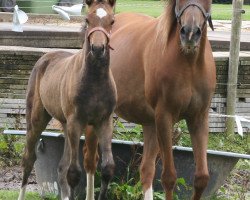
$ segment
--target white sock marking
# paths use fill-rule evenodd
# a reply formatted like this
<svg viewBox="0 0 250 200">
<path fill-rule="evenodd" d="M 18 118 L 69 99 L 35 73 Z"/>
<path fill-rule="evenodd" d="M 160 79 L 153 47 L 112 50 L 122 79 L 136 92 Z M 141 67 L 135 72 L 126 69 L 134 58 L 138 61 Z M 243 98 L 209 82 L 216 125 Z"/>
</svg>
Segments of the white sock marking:
<svg viewBox="0 0 250 200">
<path fill-rule="evenodd" d="M 96 15 L 100 18 L 102 18 L 106 16 L 107 14 L 107 12 L 102 8 L 98 8 L 96 11 Z"/>
<path fill-rule="evenodd" d="M 18 200 L 24 200 L 26 189 L 27 185 L 24 185 L 20 190 Z"/>
<path fill-rule="evenodd" d="M 145 192 L 144 196 L 144 200 L 153 200 L 153 191 L 152 186 Z"/>
<path fill-rule="evenodd" d="M 88 172 L 87 177 L 87 191 L 86 200 L 94 200 L 94 176 L 93 174 L 89 174 Z"/>
</svg>

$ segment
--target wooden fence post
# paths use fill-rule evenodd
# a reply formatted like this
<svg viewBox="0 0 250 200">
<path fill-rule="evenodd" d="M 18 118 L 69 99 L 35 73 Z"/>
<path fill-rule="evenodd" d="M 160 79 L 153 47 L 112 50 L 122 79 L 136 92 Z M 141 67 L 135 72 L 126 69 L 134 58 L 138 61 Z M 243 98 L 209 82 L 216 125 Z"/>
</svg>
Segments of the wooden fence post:
<svg viewBox="0 0 250 200">
<path fill-rule="evenodd" d="M 233 16 L 231 30 L 230 54 L 229 57 L 228 79 L 227 92 L 227 105 L 226 114 L 229 115 L 235 115 L 236 100 L 237 86 L 238 71 L 239 61 L 240 43 L 241 25 L 242 24 L 241 15 L 243 12 L 242 8 L 243 4 L 243 0 L 233 0 Z M 226 123 L 226 134 L 232 138 L 233 138 L 234 135 L 235 119 L 230 117 L 231 118 L 227 118 Z"/>
</svg>

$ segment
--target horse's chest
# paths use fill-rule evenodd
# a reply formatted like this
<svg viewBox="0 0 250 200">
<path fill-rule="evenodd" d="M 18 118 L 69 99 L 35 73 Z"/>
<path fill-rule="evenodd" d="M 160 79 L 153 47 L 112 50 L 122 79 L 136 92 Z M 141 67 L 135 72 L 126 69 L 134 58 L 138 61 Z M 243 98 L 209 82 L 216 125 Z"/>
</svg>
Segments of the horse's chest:
<svg viewBox="0 0 250 200">
<path fill-rule="evenodd" d="M 166 101 L 166 104 L 169 109 L 173 109 L 173 111 L 179 111 L 178 113 L 182 114 L 186 114 L 187 112 L 194 111 L 203 110 L 207 105 L 210 100 L 210 91 L 207 87 L 199 85 L 189 83 L 185 83 L 183 84 L 179 84 L 167 89 L 167 91 L 165 91 L 164 97 Z"/>
<path fill-rule="evenodd" d="M 88 121 L 89 124 L 92 124 L 97 123 L 105 119 L 110 116 L 113 111 L 115 107 L 116 102 L 115 93 L 113 93 L 113 90 L 107 90 L 107 87 L 106 90 L 102 92 L 97 93 L 97 94 L 92 93 L 92 94 L 87 92 L 79 97 L 77 101 L 78 101 L 77 111 L 80 116 Z"/>
</svg>

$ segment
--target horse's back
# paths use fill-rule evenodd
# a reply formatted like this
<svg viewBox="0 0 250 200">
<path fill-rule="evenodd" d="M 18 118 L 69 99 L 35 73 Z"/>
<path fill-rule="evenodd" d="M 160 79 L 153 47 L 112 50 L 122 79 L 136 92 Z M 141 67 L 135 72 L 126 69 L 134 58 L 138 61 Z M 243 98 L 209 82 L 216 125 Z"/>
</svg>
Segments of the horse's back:
<svg viewBox="0 0 250 200">
<path fill-rule="evenodd" d="M 142 22 L 146 23 L 144 22 L 156 19 L 150 16 L 138 13 L 133 13 L 127 12 L 129 13 L 121 13 L 116 15 L 115 18 L 115 22 L 113 27 L 112 32 L 114 32 L 120 28 L 121 28 L 128 25 L 136 23 L 137 24 L 142 24 Z"/>
<path fill-rule="evenodd" d="M 73 53 L 62 51 L 54 51 L 45 54 L 38 60 L 34 66 L 33 70 L 32 71 L 30 79 L 33 77 L 31 76 L 37 76 L 38 74 L 40 75 L 44 75 L 45 71 L 49 68 L 56 67 L 58 62 L 63 62 L 63 59 L 67 58 L 73 55 L 71 54 Z"/>
<path fill-rule="evenodd" d="M 71 59 L 73 55 L 72 53 L 64 51 L 54 51 L 45 54 L 38 60 L 33 69 L 30 77 L 28 86 L 27 95 L 27 103 L 29 103 L 37 101 L 41 102 L 50 115 L 55 116 L 62 116 L 62 109 L 55 109 L 56 105 L 60 104 L 60 99 L 61 95 L 59 89 L 63 86 L 61 86 L 64 75 L 68 67 L 67 66 Z M 48 112 L 52 110 L 54 112 Z M 65 119 L 59 119 L 62 121 Z"/>
</svg>

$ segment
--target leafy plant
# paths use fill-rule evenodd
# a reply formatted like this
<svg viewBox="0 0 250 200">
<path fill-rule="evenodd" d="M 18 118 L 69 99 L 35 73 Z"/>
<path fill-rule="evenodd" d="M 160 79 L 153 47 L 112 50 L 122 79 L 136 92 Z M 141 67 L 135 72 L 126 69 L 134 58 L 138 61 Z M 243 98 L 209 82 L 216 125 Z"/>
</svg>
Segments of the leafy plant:
<svg viewBox="0 0 250 200">
<path fill-rule="evenodd" d="M 114 138 L 123 140 L 127 140 L 131 141 L 138 142 L 143 140 L 142 130 L 142 126 L 141 125 L 137 125 L 130 127 L 132 128 L 127 128 L 121 120 L 120 118 L 116 118 L 115 120 L 114 118 Z"/>
<path fill-rule="evenodd" d="M 0 165 L 5 165 L 9 166 L 18 164 L 20 160 L 21 157 L 20 156 L 22 151 L 24 147 L 24 144 L 21 142 L 20 137 L 12 135 L 5 135 L 0 133 Z"/>
<path fill-rule="evenodd" d="M 133 177 L 132 179 L 131 179 L 124 183 L 120 183 L 112 182 L 110 185 L 108 196 L 108 199 L 125 200 L 139 200 L 143 199 L 143 197 L 142 186 L 140 181 L 136 182 L 133 186 L 132 184 L 134 181 Z M 188 186 L 187 185 L 184 179 L 185 178 L 178 178 L 177 181 L 177 190 L 180 191 L 180 187 L 182 186 L 183 187 L 187 190 L 188 190 L 192 189 Z M 156 191 L 158 192 L 154 192 L 153 196 L 154 200 L 164 200 L 165 198 L 165 194 L 164 192 Z M 176 193 L 174 193 L 174 199 L 176 200 L 180 200 Z"/>
<path fill-rule="evenodd" d="M 134 186 L 130 185 L 130 181 L 131 182 L 134 180 L 132 179 L 127 182 L 123 184 L 119 184 L 114 182 L 110 184 L 109 194 L 108 199 L 125 200 L 139 200 L 143 198 L 142 187 L 140 182 L 137 182 Z"/>
</svg>

